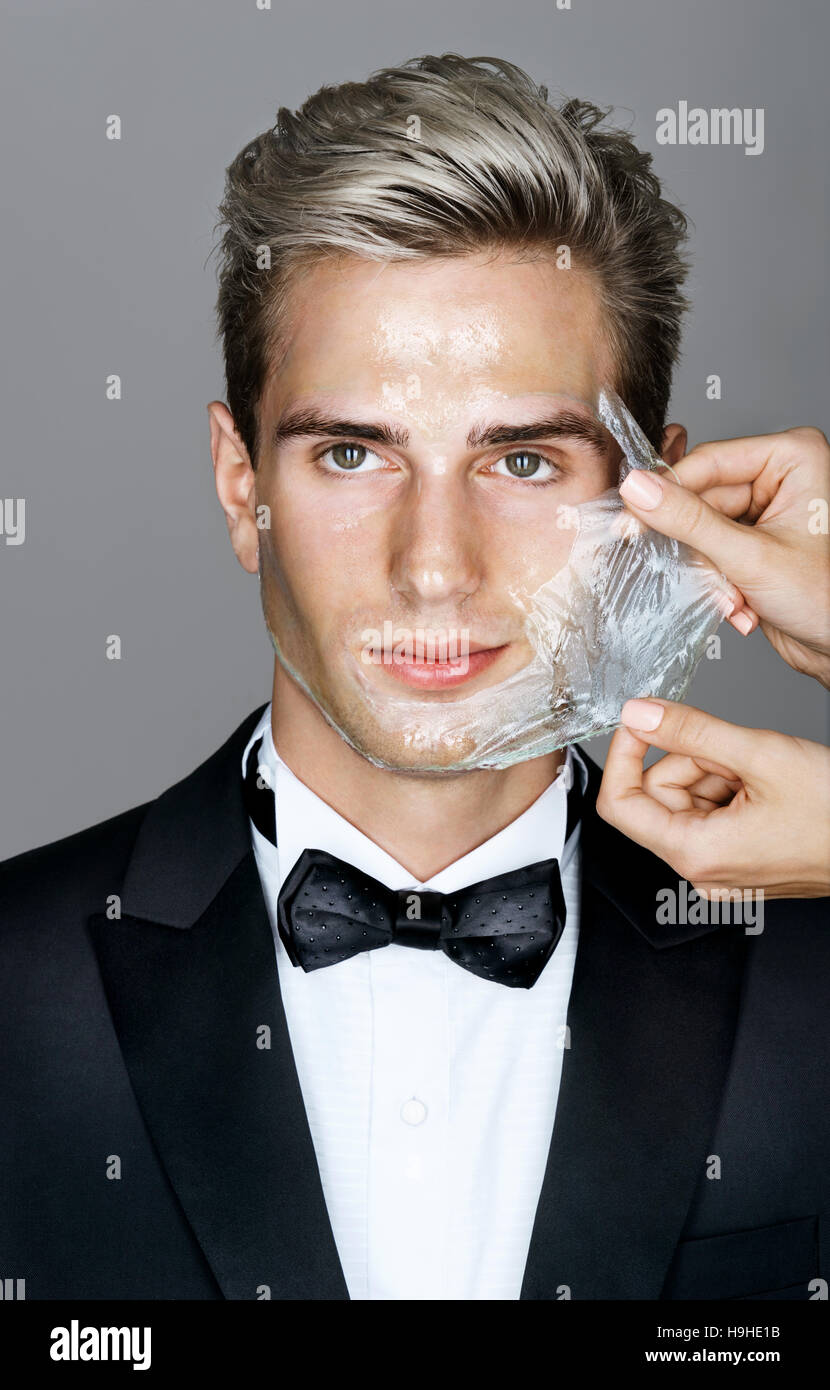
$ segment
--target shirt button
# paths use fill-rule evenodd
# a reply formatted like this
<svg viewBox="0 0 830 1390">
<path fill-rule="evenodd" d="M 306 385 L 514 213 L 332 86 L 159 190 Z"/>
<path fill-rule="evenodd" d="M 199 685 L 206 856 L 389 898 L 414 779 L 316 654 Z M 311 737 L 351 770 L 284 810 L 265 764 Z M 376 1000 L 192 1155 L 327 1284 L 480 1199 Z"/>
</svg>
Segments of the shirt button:
<svg viewBox="0 0 830 1390">
<path fill-rule="evenodd" d="M 413 1097 L 404 1102 L 401 1108 L 400 1115 L 402 1120 L 407 1124 L 413 1126 L 420 1125 L 426 1117 L 427 1109 L 425 1105 L 420 1101 Z"/>
</svg>

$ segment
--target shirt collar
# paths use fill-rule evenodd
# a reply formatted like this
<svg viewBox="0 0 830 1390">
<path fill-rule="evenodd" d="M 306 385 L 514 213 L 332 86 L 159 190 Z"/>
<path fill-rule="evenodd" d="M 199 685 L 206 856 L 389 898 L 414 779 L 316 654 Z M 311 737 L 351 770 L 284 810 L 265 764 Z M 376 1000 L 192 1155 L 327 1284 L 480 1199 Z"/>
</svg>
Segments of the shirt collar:
<svg viewBox="0 0 830 1390">
<path fill-rule="evenodd" d="M 305 848 L 321 848 L 369 874 L 393 890 L 414 886 L 449 893 L 485 878 L 549 858 L 557 858 L 564 869 L 574 851 L 578 837 L 578 826 L 564 845 L 567 813 L 567 793 L 578 776 L 584 792 L 589 772 L 578 748 L 568 747 L 564 764 L 554 782 L 516 819 L 483 843 L 426 881 L 417 881 L 404 867 L 297 778 L 276 751 L 271 730 L 271 706 L 269 702 L 248 741 L 242 757 L 241 770 L 243 777 L 250 749 L 262 738 L 259 766 L 262 779 L 272 786 L 275 802 L 277 848 L 250 825 L 258 853 L 272 863 L 276 857 L 280 879 L 284 879 Z"/>
</svg>

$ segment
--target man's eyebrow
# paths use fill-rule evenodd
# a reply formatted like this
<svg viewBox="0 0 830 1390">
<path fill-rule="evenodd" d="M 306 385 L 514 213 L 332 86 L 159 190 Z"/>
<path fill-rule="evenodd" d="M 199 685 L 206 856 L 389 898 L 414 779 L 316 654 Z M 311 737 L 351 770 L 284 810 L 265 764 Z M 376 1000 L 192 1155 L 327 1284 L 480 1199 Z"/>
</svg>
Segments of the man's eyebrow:
<svg viewBox="0 0 830 1390">
<path fill-rule="evenodd" d="M 471 428 L 466 441 L 468 449 L 482 448 L 554 438 L 578 440 L 603 453 L 608 449 L 608 438 L 600 423 L 573 411 L 564 410 L 523 425 L 503 423 L 477 424 Z M 273 429 L 272 447 L 279 447 L 291 439 L 311 437 L 330 437 L 365 440 L 393 447 L 406 448 L 409 443 L 410 435 L 408 429 L 383 423 L 348 420 L 305 407 L 288 412 Z"/>
<path fill-rule="evenodd" d="M 409 441 L 409 430 L 384 424 L 353 421 L 325 414 L 312 408 L 298 408 L 287 413 L 274 428 L 272 436 L 272 445 L 277 448 L 293 438 L 314 437 L 362 438 L 391 447 L 406 447 Z"/>
<path fill-rule="evenodd" d="M 563 410 L 526 425 L 494 424 L 483 426 L 474 426 L 467 437 L 467 447 L 471 449 L 532 441 L 538 439 L 572 439 L 586 443 L 599 452 L 606 452 L 608 448 L 608 437 L 602 426 L 596 421 L 572 411 Z"/>
</svg>

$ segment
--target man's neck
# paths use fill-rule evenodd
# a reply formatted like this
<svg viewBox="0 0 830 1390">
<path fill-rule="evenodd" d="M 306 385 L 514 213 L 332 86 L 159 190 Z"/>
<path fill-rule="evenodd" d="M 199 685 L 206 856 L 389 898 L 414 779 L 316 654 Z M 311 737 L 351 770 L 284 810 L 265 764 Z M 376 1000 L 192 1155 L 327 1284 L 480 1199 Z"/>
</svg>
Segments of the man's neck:
<svg viewBox="0 0 830 1390">
<path fill-rule="evenodd" d="M 426 776 L 378 768 L 359 754 L 328 724 L 314 704 L 285 673 L 276 662 L 271 713 L 272 736 L 280 757 L 296 776 L 319 797 L 397 861 L 419 881 L 424 882 L 499 832 L 525 811 L 553 781 L 566 755 L 562 750 L 499 770 L 486 769 Z"/>
</svg>

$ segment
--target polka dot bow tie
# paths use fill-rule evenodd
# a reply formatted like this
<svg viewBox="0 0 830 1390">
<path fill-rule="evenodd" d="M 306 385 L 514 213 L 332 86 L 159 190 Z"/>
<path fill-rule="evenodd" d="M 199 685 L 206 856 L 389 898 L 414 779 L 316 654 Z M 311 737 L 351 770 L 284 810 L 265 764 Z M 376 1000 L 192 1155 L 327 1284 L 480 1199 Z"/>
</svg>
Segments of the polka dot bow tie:
<svg viewBox="0 0 830 1390">
<path fill-rule="evenodd" d="M 362 952 L 394 943 L 419 949 L 442 950 L 456 964 L 481 978 L 512 987 L 530 989 L 553 953 L 565 926 L 566 910 L 557 859 L 549 859 L 481 881 L 452 894 L 420 889 L 390 890 L 379 881 L 323 850 L 305 849 L 282 886 L 278 900 L 278 929 L 291 962 L 307 972 L 342 962 Z M 249 755 L 245 779 L 245 802 L 256 828 L 276 845 L 273 792 L 257 778 L 259 743 Z"/>
<path fill-rule="evenodd" d="M 305 849 L 286 880 L 277 899 L 279 933 L 293 964 L 310 971 L 343 961 L 359 953 L 394 943 L 419 949 L 442 950 L 456 964 L 482 978 L 512 987 L 531 988 L 557 945 L 565 924 L 565 906 L 557 860 L 551 859 L 481 881 L 452 894 L 416 889 L 391 890 L 375 879 L 323 850 Z"/>
</svg>

